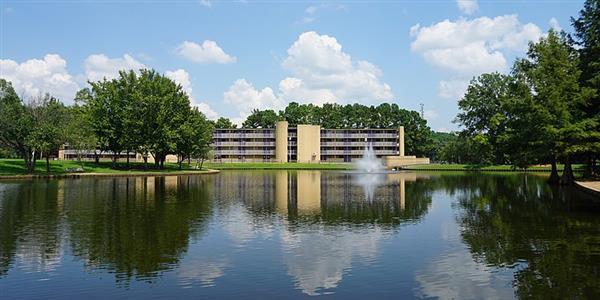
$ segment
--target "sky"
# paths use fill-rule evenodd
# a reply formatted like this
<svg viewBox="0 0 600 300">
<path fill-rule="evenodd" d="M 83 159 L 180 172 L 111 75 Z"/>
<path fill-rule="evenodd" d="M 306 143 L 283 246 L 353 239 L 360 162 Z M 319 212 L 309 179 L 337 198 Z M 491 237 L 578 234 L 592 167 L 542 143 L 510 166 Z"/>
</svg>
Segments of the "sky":
<svg viewBox="0 0 600 300">
<path fill-rule="evenodd" d="M 544 36 L 550 28 L 571 32 L 570 17 L 577 16 L 584 1 L 452 0 L 325 1 L 255 1 L 165 0 L 86 1 L 0 0 L 0 77 L 11 81 L 17 93 L 26 98 L 49 92 L 69 105 L 77 90 L 88 86 L 88 81 L 114 78 L 121 69 L 153 68 L 181 85 L 196 106 L 209 118 L 227 117 L 240 124 L 254 109 L 282 109 L 290 102 L 321 104 L 329 102 L 374 105 L 385 102 L 394 103 L 405 109 L 423 111 L 430 127 L 437 131 L 452 131 L 460 129 L 453 121 L 459 111 L 457 104 L 472 77 L 485 72 L 509 72 L 515 58 L 525 56 L 528 42 Z"/>
</svg>

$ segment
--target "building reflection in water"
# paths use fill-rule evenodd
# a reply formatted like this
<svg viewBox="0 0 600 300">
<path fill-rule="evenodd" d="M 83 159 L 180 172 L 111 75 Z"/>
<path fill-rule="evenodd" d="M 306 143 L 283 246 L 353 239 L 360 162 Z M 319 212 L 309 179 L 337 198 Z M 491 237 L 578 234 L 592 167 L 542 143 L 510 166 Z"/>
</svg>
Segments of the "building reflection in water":
<svg viewBox="0 0 600 300">
<path fill-rule="evenodd" d="M 403 216 L 407 221 L 418 217 L 424 211 L 413 211 L 405 215 L 400 214 L 406 209 L 406 182 L 416 182 L 418 175 L 413 173 L 363 174 L 311 171 L 300 171 L 295 173 L 279 172 L 275 175 L 275 199 L 276 211 L 288 216 L 287 230 L 281 232 L 281 243 L 284 263 L 297 288 L 307 295 L 316 295 L 330 292 L 338 286 L 344 275 L 352 269 L 353 260 L 369 263 L 375 261 L 379 255 L 380 243 L 392 234 L 386 225 L 401 224 Z M 371 226 L 353 228 L 351 224 L 370 222 Z M 425 204 L 410 207 L 428 207 L 430 200 Z M 325 222 L 305 222 L 315 218 Z M 373 222 L 382 222 L 382 226 Z"/>
</svg>

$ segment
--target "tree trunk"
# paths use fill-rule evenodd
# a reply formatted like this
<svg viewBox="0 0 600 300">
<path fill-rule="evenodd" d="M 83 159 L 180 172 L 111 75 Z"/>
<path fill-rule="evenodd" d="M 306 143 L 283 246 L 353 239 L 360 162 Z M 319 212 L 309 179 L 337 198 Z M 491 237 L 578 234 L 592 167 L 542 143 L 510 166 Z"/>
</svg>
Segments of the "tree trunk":
<svg viewBox="0 0 600 300">
<path fill-rule="evenodd" d="M 560 182 L 561 185 L 570 185 L 574 184 L 575 180 L 572 169 L 571 161 L 569 156 L 566 157 L 566 158 L 564 170 Z"/>
<path fill-rule="evenodd" d="M 586 178 L 592 178 L 593 176 L 593 172 L 592 157 L 590 156 L 587 157 L 587 162 L 584 170 L 583 177 Z"/>
<path fill-rule="evenodd" d="M 160 169 L 163 170 L 164 168 L 164 162 L 165 158 L 163 157 L 161 157 L 160 164 Z"/>
<path fill-rule="evenodd" d="M 114 169 L 116 168 L 116 164 L 118 156 L 118 154 L 115 150 L 113 153 L 112 166 L 113 170 Z"/>
<path fill-rule="evenodd" d="M 129 154 L 130 152 L 131 151 L 127 150 L 127 154 L 125 155 L 127 155 L 127 159 L 126 164 L 127 169 L 129 169 L 130 165 L 130 158 Z"/>
<path fill-rule="evenodd" d="M 204 156 L 203 158 L 202 156 L 200 166 L 200 171 L 202 169 L 204 160 Z"/>
<path fill-rule="evenodd" d="M 144 169 L 146 169 L 147 171 L 148 167 L 148 158 L 146 154 L 144 157 L 143 155 L 144 165 Z"/>
<path fill-rule="evenodd" d="M 552 168 L 550 176 L 548 180 L 548 183 L 552 185 L 558 185 L 560 182 L 560 178 L 558 174 L 556 158 L 553 158 L 551 164 Z"/>
<path fill-rule="evenodd" d="M 178 160 L 179 162 L 178 161 L 179 166 L 179 170 L 183 169 L 182 168 L 182 163 L 184 159 L 182 155 L 181 155 Z"/>
<path fill-rule="evenodd" d="M 35 152 L 33 155 L 33 160 L 32 160 L 30 173 L 32 173 L 36 170 L 35 169 L 37 158 L 35 155 Z"/>
<path fill-rule="evenodd" d="M 49 155 L 46 155 L 46 172 L 49 173 L 50 173 L 50 168 L 49 159 Z"/>
<path fill-rule="evenodd" d="M 27 151 L 26 150 L 23 154 L 23 158 L 25 162 L 26 171 L 30 174 L 33 173 L 34 168 L 32 164 L 32 154 Z"/>
</svg>

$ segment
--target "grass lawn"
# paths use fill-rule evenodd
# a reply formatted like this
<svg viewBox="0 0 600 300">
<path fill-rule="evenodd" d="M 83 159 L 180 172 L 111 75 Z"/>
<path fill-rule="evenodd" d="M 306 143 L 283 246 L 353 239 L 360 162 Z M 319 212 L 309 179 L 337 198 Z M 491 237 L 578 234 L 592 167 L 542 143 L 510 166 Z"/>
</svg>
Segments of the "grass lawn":
<svg viewBox="0 0 600 300">
<path fill-rule="evenodd" d="M 345 164 L 321 163 L 255 163 L 205 163 L 205 166 L 210 169 L 228 170 L 249 170 L 272 169 L 302 170 L 346 170 L 353 169 L 353 165 L 347 163 Z"/>
<path fill-rule="evenodd" d="M 551 165 L 537 166 L 532 166 L 526 169 L 515 169 L 510 165 L 479 165 L 457 164 L 430 164 L 428 165 L 415 165 L 403 167 L 404 170 L 424 170 L 447 171 L 515 171 L 517 172 L 524 171 L 551 172 Z M 583 171 L 584 165 L 573 165 L 574 172 Z M 562 171 L 564 167 L 563 165 L 557 165 L 557 170 Z"/>
<path fill-rule="evenodd" d="M 161 170 L 150 169 L 146 170 L 143 169 L 143 163 L 130 162 L 131 169 L 125 169 L 126 165 L 125 161 L 117 163 L 117 169 L 111 169 L 111 162 L 100 162 L 99 166 L 93 162 L 86 161 L 83 164 L 84 173 L 99 173 L 122 174 L 140 174 L 145 172 L 158 173 L 176 173 L 181 172 L 200 171 L 198 170 L 189 168 L 184 162 L 181 171 L 176 163 L 165 163 L 165 169 Z M 46 173 L 46 169 L 45 160 L 37 160 L 34 175 L 55 175 L 68 174 L 67 169 L 74 169 L 82 167 L 77 161 L 50 161 L 50 173 Z M 0 176 L 21 175 L 27 175 L 24 160 L 20 159 L 0 159 Z M 205 165 L 202 170 L 207 170 Z M 196 165 L 192 163 L 192 168 Z"/>
</svg>

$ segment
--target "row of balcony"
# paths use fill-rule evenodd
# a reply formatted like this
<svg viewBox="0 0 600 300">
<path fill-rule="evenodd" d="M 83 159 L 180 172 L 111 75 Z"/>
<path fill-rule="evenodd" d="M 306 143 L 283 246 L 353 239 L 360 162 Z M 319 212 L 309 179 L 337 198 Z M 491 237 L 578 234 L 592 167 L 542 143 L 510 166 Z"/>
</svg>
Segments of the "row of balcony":
<svg viewBox="0 0 600 300">
<path fill-rule="evenodd" d="M 216 150 L 214 155 L 275 155 L 275 151 L 273 150 L 221 150 Z"/>
<path fill-rule="evenodd" d="M 213 138 L 217 139 L 232 138 L 242 139 L 253 138 L 270 138 L 275 139 L 275 132 L 273 131 L 271 132 L 258 133 L 250 132 L 251 133 L 245 132 L 240 132 L 228 133 L 216 132 L 213 134 Z"/>
</svg>

